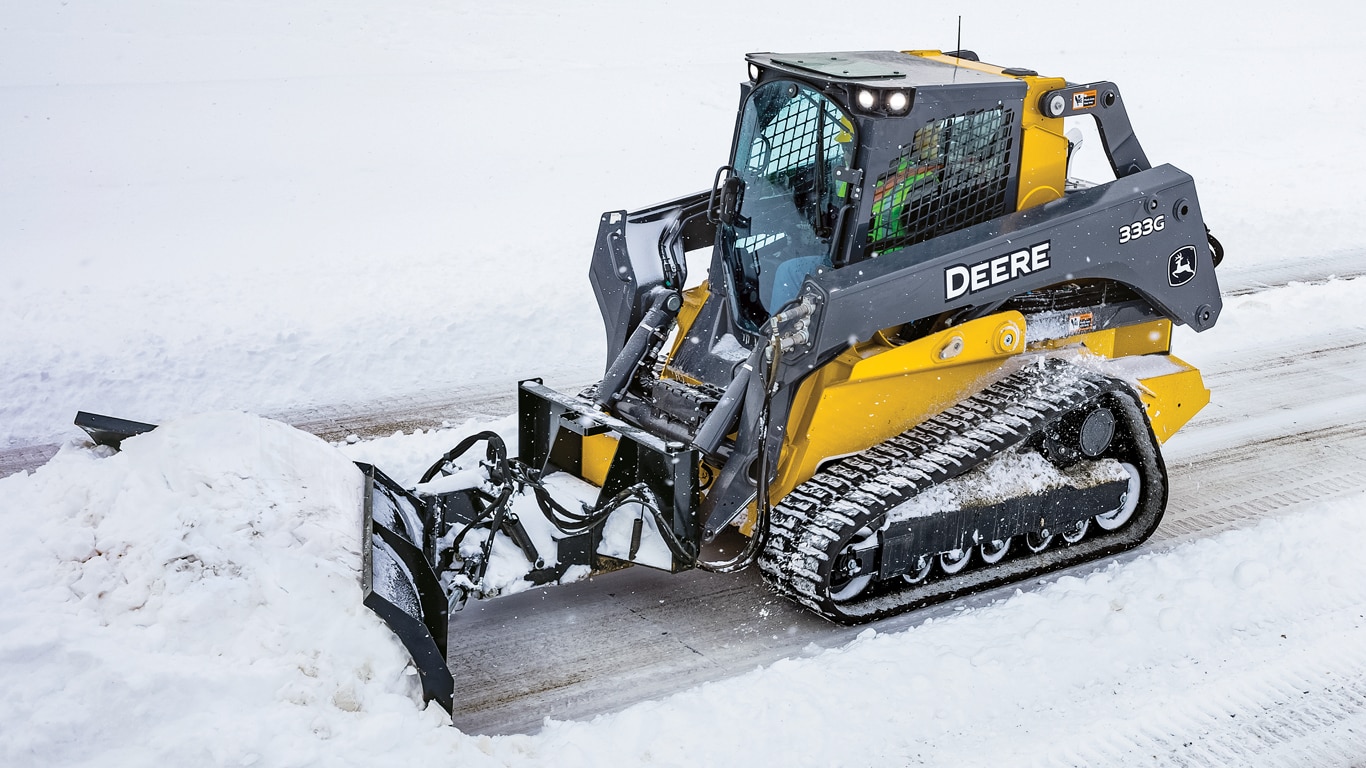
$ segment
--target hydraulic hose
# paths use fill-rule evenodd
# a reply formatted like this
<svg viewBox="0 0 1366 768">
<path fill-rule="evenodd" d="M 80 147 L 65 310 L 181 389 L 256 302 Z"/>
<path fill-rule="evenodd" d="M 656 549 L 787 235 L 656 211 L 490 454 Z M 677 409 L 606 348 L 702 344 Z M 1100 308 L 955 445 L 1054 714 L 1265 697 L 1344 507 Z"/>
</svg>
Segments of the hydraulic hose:
<svg viewBox="0 0 1366 768">
<path fill-rule="evenodd" d="M 486 430 L 466 438 L 445 454 L 424 473 L 421 483 L 428 482 L 452 461 L 469 451 L 478 442 L 486 442 L 486 465 L 491 483 L 497 487 L 496 494 L 475 491 L 488 503 L 481 514 L 462 528 L 453 538 L 442 559 L 444 571 L 465 536 L 477 527 L 487 525 L 491 533 L 482 546 L 481 568 L 474 575 L 474 581 L 481 580 L 488 563 L 494 535 L 503 527 L 505 520 L 516 519 L 509 509 L 514 491 L 530 488 L 544 517 L 560 532 L 566 535 L 580 535 L 603 525 L 613 512 L 630 503 L 639 504 L 655 521 L 659 534 L 673 555 L 686 562 L 696 561 L 698 553 L 674 534 L 672 527 L 653 491 L 644 482 L 632 485 L 601 504 L 576 512 L 556 502 L 544 486 L 535 470 L 518 460 L 509 458 L 502 437 Z"/>
</svg>

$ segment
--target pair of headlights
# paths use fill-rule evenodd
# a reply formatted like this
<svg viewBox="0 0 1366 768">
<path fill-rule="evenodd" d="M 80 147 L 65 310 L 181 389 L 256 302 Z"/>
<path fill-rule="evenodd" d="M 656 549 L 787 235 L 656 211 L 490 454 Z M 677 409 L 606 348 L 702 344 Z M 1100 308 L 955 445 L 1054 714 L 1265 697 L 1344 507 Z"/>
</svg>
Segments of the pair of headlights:
<svg viewBox="0 0 1366 768">
<path fill-rule="evenodd" d="M 902 115 L 908 111 L 911 103 L 910 93 L 905 90 L 898 90 L 876 91 L 864 88 L 859 88 L 855 95 L 858 106 L 865 111 L 873 111 L 880 108 L 893 115 Z M 761 75 L 761 71 L 758 65 L 750 63 L 747 69 L 752 83 L 757 83 Z"/>
<path fill-rule="evenodd" d="M 908 92 L 903 90 L 890 90 L 880 93 L 867 89 L 859 89 L 856 94 L 857 104 L 863 109 L 869 111 L 874 110 L 880 103 L 887 112 L 896 115 L 904 114 L 910 107 L 910 97 Z"/>
</svg>

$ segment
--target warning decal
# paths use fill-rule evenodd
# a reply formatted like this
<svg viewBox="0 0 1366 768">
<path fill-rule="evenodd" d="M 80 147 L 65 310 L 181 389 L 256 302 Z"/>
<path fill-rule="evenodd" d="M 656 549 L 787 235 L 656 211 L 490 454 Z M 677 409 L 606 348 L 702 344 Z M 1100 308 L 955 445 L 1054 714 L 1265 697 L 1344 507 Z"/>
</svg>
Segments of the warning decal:
<svg viewBox="0 0 1366 768">
<path fill-rule="evenodd" d="M 1072 110 L 1078 110 L 1093 108 L 1096 104 L 1097 98 L 1097 90 L 1090 90 L 1077 92 L 1072 94 Z"/>
<path fill-rule="evenodd" d="M 1088 332 L 1094 329 L 1094 318 L 1092 313 L 1087 312 L 1079 314 L 1072 315 L 1067 318 L 1069 332 L 1073 334 Z"/>
</svg>

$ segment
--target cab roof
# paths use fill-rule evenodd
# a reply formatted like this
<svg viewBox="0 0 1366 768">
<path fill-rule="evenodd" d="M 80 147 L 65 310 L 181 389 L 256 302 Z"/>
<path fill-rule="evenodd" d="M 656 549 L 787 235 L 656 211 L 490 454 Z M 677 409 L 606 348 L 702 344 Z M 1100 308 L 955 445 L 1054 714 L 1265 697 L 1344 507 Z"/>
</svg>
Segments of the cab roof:
<svg viewBox="0 0 1366 768">
<path fill-rule="evenodd" d="M 813 78 L 842 83 L 865 83 L 874 87 L 908 87 L 963 84 L 997 83 L 1011 78 L 896 51 L 859 51 L 855 52 L 753 53 L 747 55 L 747 60 L 761 68 L 783 71 L 809 79 Z"/>
</svg>

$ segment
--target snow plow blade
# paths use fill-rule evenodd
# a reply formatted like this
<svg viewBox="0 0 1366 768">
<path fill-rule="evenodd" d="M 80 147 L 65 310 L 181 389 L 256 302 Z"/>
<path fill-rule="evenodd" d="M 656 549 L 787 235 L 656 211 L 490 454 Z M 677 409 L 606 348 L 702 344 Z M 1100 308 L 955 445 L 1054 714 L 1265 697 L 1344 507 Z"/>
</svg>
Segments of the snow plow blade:
<svg viewBox="0 0 1366 768">
<path fill-rule="evenodd" d="M 425 701 L 435 701 L 450 713 L 455 682 L 446 664 L 448 613 L 447 599 L 436 574 L 420 543 L 427 540 L 424 532 L 432 528 L 424 513 L 424 505 L 381 471 L 371 465 L 357 462 L 365 477 L 364 497 L 362 583 L 365 604 L 386 623 L 407 649 L 419 674 Z"/>
</svg>

